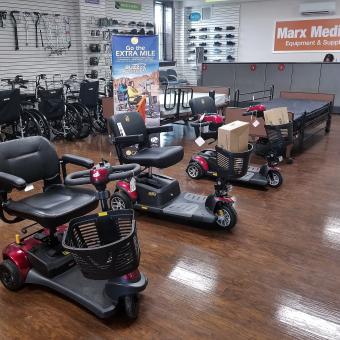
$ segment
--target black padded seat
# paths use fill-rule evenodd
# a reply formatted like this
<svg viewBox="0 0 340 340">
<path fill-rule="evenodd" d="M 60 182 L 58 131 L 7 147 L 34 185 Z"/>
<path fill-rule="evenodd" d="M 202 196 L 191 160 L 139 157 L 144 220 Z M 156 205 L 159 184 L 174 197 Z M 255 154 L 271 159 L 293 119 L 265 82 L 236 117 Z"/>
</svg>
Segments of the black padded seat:
<svg viewBox="0 0 340 340">
<path fill-rule="evenodd" d="M 171 146 L 167 147 L 162 147 L 146 148 L 138 151 L 135 155 L 125 158 L 124 163 L 136 163 L 142 166 L 155 167 L 161 169 L 169 167 L 176 164 L 182 160 L 184 155 L 183 147 L 179 146 Z"/>
<path fill-rule="evenodd" d="M 95 209 L 98 204 L 98 200 L 96 197 L 96 192 L 87 189 L 67 187 L 63 185 L 52 185 L 45 192 L 36 194 L 18 201 L 9 201 L 4 204 L 4 209 L 8 214 L 36 221 L 36 222 L 45 227 L 55 227 L 68 222 L 73 218 L 83 215 Z"/>
</svg>

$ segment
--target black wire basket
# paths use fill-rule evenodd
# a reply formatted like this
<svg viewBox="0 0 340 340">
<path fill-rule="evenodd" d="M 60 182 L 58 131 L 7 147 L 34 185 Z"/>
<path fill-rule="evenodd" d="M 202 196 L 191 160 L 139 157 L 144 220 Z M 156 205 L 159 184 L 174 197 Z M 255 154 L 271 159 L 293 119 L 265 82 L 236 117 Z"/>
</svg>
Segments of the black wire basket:
<svg viewBox="0 0 340 340">
<path fill-rule="evenodd" d="M 268 141 L 271 151 L 275 152 L 279 154 L 283 154 L 287 146 L 293 144 L 293 122 L 288 122 L 290 123 L 279 125 L 265 125 L 266 134 L 267 134 Z"/>
<path fill-rule="evenodd" d="M 247 173 L 249 164 L 250 157 L 253 147 L 251 144 L 248 144 L 248 150 L 244 152 L 240 153 L 233 153 L 226 150 L 220 147 L 216 146 L 217 161 L 218 171 L 219 176 L 228 179 L 238 178 L 242 177 Z"/>
<path fill-rule="evenodd" d="M 104 280 L 122 276 L 138 268 L 140 257 L 140 251 L 133 211 L 131 210 L 118 210 L 73 219 L 64 235 L 62 243 L 64 248 L 70 252 L 86 278 L 97 280 Z"/>
</svg>

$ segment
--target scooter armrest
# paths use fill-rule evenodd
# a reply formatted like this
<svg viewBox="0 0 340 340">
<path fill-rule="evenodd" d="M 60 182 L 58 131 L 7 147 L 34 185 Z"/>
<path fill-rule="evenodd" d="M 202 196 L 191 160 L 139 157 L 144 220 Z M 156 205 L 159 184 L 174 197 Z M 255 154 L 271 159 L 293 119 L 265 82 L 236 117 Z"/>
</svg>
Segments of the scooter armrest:
<svg viewBox="0 0 340 340">
<path fill-rule="evenodd" d="M 203 127 L 208 126 L 212 123 L 210 122 L 193 122 L 189 124 L 191 125 L 189 126 L 196 127 Z"/>
<path fill-rule="evenodd" d="M 94 165 L 94 161 L 90 159 L 79 156 L 74 155 L 70 154 L 66 154 L 62 156 L 61 160 L 65 165 L 68 164 L 72 164 L 84 167 L 84 168 L 91 169 Z"/>
<path fill-rule="evenodd" d="M 2 172 L 0 172 L 0 191 L 10 192 L 13 188 L 17 189 L 18 190 L 24 190 L 26 186 L 26 182 L 23 178 L 17 177 L 17 176 Z"/>
<path fill-rule="evenodd" d="M 129 146 L 136 144 L 143 143 L 145 138 L 143 134 L 139 134 L 137 135 L 121 136 L 113 137 L 112 139 L 113 143 L 122 145 Z"/>
<path fill-rule="evenodd" d="M 147 128 L 147 133 L 149 134 L 158 133 L 167 132 L 171 132 L 173 131 L 173 127 L 169 125 L 164 125 L 166 126 L 155 127 L 151 127 Z"/>
</svg>

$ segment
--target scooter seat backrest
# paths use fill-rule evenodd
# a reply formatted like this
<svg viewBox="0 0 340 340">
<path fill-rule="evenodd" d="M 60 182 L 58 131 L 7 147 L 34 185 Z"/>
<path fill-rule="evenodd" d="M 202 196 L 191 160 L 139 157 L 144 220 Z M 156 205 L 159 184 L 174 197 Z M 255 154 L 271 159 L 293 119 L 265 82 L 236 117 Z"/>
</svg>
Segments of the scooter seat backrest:
<svg viewBox="0 0 340 340">
<path fill-rule="evenodd" d="M 117 114 L 112 116 L 109 122 L 114 137 L 122 136 L 139 135 L 143 135 L 143 142 L 146 142 L 148 137 L 145 123 L 139 112 L 129 112 Z"/>
<path fill-rule="evenodd" d="M 9 123 L 11 123 L 19 120 L 21 112 L 20 99 L 20 91 L 19 89 L 15 89 L 13 90 L 8 90 L 0 91 L 0 124 Z"/>
<path fill-rule="evenodd" d="M 216 107 L 214 99 L 208 96 L 204 97 L 200 97 L 191 99 L 189 102 L 190 107 L 193 115 L 197 115 L 207 113 L 217 113 L 217 107 Z"/>
<path fill-rule="evenodd" d="M 55 149 L 48 140 L 40 136 L 33 137 L 30 137 L 8 141 L 0 144 L 0 171 L 23 178 L 28 184 L 36 182 L 40 180 L 51 181 L 59 177 L 60 169 L 59 159 Z"/>
</svg>

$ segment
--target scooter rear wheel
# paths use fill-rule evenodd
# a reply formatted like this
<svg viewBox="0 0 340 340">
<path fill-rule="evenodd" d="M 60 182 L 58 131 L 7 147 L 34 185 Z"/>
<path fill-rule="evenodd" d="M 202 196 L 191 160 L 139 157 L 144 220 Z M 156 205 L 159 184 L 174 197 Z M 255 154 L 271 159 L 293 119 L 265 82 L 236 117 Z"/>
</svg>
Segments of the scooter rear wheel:
<svg viewBox="0 0 340 340">
<path fill-rule="evenodd" d="M 216 223 L 219 228 L 226 230 L 230 230 L 236 225 L 237 221 L 237 213 L 235 209 L 229 204 L 224 204 L 222 203 L 217 206 L 215 210 L 215 214 L 217 218 Z"/>
<path fill-rule="evenodd" d="M 110 199 L 110 205 L 112 210 L 119 210 L 126 209 L 130 209 L 132 208 L 132 204 L 130 200 L 126 194 L 122 192 L 116 192 L 114 193 L 113 193 Z"/>
<path fill-rule="evenodd" d="M 277 188 L 281 186 L 283 182 L 283 178 L 281 173 L 279 171 L 275 170 L 270 170 L 267 175 L 268 185 L 273 188 Z"/>
<path fill-rule="evenodd" d="M 186 170 L 186 171 L 188 175 L 191 179 L 199 179 L 203 176 L 204 172 L 201 166 L 196 162 L 191 162 L 188 166 Z"/>
<path fill-rule="evenodd" d="M 23 287 L 24 283 L 21 277 L 21 274 L 15 263 L 8 259 L 5 259 L 0 266 L 0 279 L 4 286 L 8 289 L 12 291 L 16 291 Z"/>
<path fill-rule="evenodd" d="M 129 296 L 124 296 L 122 299 L 126 315 L 129 319 L 133 320 L 137 318 L 139 313 L 139 307 L 138 296 L 136 295 L 127 295 Z"/>
</svg>

